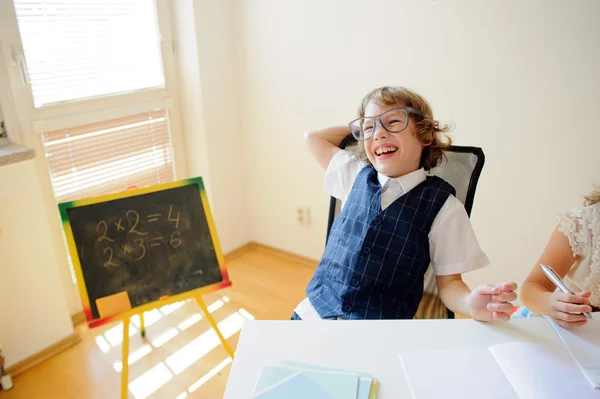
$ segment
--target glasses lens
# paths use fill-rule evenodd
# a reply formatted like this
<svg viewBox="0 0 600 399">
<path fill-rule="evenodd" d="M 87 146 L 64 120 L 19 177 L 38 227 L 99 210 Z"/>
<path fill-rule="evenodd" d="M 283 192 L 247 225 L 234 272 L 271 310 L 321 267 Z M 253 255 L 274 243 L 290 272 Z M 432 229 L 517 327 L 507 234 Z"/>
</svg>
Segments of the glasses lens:
<svg viewBox="0 0 600 399">
<path fill-rule="evenodd" d="M 382 123 L 386 129 L 392 132 L 399 132 L 403 130 L 407 127 L 408 121 L 408 114 L 406 110 L 402 109 L 395 109 L 389 111 L 382 115 Z"/>
<path fill-rule="evenodd" d="M 349 126 L 354 137 L 358 140 L 365 140 L 371 136 L 373 132 L 374 124 L 374 120 L 363 118 L 361 118 L 351 122 Z"/>
</svg>

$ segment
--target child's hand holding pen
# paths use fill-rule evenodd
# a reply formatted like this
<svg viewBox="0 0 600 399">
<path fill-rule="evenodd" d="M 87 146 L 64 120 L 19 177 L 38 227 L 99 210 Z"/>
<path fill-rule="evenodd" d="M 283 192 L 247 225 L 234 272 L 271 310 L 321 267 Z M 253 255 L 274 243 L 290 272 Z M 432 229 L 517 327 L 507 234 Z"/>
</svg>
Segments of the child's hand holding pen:
<svg viewBox="0 0 600 399">
<path fill-rule="evenodd" d="M 549 293 L 546 302 L 547 307 L 544 313 L 553 318 L 557 324 L 565 328 L 574 328 L 586 324 L 588 319 L 591 319 L 592 308 L 589 303 L 590 292 L 588 291 L 574 293 L 569 289 L 551 267 L 542 264 L 540 266 L 546 276 L 561 290 Z"/>
</svg>

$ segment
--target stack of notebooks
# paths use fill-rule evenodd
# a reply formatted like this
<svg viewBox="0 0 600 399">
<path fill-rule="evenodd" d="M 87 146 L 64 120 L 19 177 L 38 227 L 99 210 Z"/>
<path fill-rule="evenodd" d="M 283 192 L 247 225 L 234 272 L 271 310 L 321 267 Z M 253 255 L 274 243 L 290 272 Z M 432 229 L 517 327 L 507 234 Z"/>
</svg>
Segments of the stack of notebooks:
<svg viewBox="0 0 600 399">
<path fill-rule="evenodd" d="M 562 342 L 533 343 L 529 342 L 513 342 L 494 345 L 488 348 L 459 348 L 444 350 L 405 350 L 399 356 L 415 399 L 441 397 L 450 398 L 527 399 L 600 399 L 600 313 L 594 313 L 594 320 L 589 322 L 584 326 L 573 330 L 564 329 L 549 320 Z"/>
<path fill-rule="evenodd" d="M 256 385 L 252 398 L 259 399 L 370 399 L 376 398 L 377 382 L 370 373 L 359 372 L 337 369 L 304 363 L 289 361 L 281 361 L 278 365 L 264 366 Z"/>
</svg>

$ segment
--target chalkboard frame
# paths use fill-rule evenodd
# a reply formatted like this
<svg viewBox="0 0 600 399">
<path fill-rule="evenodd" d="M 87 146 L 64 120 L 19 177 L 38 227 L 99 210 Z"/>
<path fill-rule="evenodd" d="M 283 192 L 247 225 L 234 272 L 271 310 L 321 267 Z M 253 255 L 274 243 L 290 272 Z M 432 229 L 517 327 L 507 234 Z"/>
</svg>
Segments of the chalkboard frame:
<svg viewBox="0 0 600 399">
<path fill-rule="evenodd" d="M 173 303 L 193 298 L 231 286 L 226 265 L 202 178 L 198 177 L 141 188 L 68 202 L 58 204 L 63 229 L 68 249 L 70 254 L 85 317 L 89 327 L 93 328 L 120 320 Z M 223 278 L 220 282 L 168 297 L 161 298 L 155 301 L 134 307 L 126 311 L 106 317 L 94 318 L 78 253 L 68 214 L 70 209 L 157 192 L 182 187 L 190 185 L 196 185 L 200 194 L 200 199 L 204 210 L 220 271 Z"/>
</svg>

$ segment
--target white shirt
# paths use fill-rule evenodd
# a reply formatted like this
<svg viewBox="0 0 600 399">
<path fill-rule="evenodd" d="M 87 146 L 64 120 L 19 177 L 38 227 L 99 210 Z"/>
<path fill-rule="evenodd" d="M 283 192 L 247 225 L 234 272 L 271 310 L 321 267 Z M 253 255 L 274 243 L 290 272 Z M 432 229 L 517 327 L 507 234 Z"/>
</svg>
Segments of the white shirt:
<svg viewBox="0 0 600 399">
<path fill-rule="evenodd" d="M 588 206 L 581 206 L 573 208 L 566 212 L 559 214 L 559 229 L 568 239 L 572 249 L 573 255 L 578 257 L 569 270 L 564 279 L 566 285 L 572 290 L 576 292 L 588 290 L 591 292 L 590 302 L 591 306 L 600 307 L 600 203 Z"/>
<path fill-rule="evenodd" d="M 489 265 L 489 260 L 480 247 L 465 209 L 461 202 L 452 195 L 450 195 L 434 219 L 429 235 L 431 265 L 434 274 L 439 276 L 465 273 Z M 355 179 L 360 171 L 366 164 L 347 151 L 340 150 L 333 157 L 328 166 L 325 177 L 324 186 L 325 192 L 342 201 L 343 208 L 352 188 Z M 392 203 L 422 182 L 426 180 L 426 174 L 422 168 L 397 178 L 391 178 L 378 172 L 378 179 L 381 186 L 381 209 L 385 209 Z M 308 299 L 307 297 L 296 307 L 295 311 L 303 320 L 319 318 L 318 314 Z"/>
</svg>

